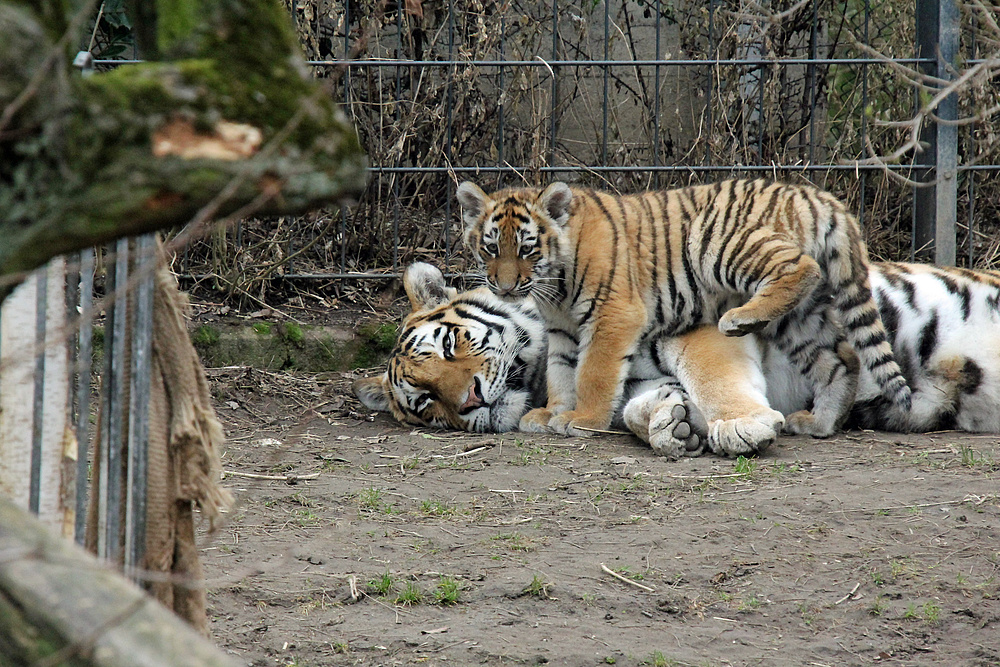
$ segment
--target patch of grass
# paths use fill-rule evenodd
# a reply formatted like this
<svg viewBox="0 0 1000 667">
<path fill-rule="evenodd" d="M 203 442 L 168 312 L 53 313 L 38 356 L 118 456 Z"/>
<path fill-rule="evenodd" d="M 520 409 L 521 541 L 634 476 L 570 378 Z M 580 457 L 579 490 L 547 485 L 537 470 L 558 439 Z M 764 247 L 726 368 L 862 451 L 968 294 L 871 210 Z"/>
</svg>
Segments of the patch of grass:
<svg viewBox="0 0 1000 667">
<path fill-rule="evenodd" d="M 425 500 L 421 502 L 420 507 L 421 512 L 427 515 L 436 516 L 450 516 L 457 513 L 456 509 L 436 500 Z"/>
<path fill-rule="evenodd" d="M 887 584 L 885 578 L 881 572 L 877 569 L 873 568 L 870 573 L 872 581 L 877 587 L 883 587 Z"/>
<path fill-rule="evenodd" d="M 615 570 L 619 574 L 635 581 L 640 581 L 644 579 L 644 575 L 642 572 L 638 572 L 634 571 L 627 566 Z"/>
<path fill-rule="evenodd" d="M 521 534 L 517 532 L 501 533 L 494 536 L 490 539 L 503 545 L 509 550 L 517 552 L 519 551 L 524 552 L 531 551 L 533 547 L 531 546 L 529 541 Z"/>
<path fill-rule="evenodd" d="M 315 501 L 311 499 L 306 496 L 301 492 L 297 492 L 288 497 L 291 501 L 304 507 L 312 507 L 316 505 Z"/>
<path fill-rule="evenodd" d="M 968 446 L 961 446 L 959 452 L 961 465 L 974 469 L 979 468 L 984 468 L 991 469 L 995 466 L 995 462 L 991 456 L 983 454 L 977 450 Z"/>
<path fill-rule="evenodd" d="M 751 476 L 757 471 L 758 463 L 756 459 L 746 457 L 741 455 L 736 458 L 734 468 L 734 472 L 744 478 L 747 478 Z"/>
<path fill-rule="evenodd" d="M 349 644 L 345 641 L 340 642 L 331 642 L 330 644 L 333 649 L 335 653 L 345 654 L 349 653 Z"/>
<path fill-rule="evenodd" d="M 877 595 L 869 607 L 868 610 L 869 615 L 876 616 L 882 616 L 888 608 L 888 604 L 882 595 Z"/>
<path fill-rule="evenodd" d="M 395 581 L 390 572 L 387 569 L 383 574 L 368 581 L 368 587 L 383 597 L 387 596 L 395 589 Z"/>
<path fill-rule="evenodd" d="M 383 490 L 373 486 L 361 491 L 357 496 L 358 500 L 359 509 L 376 512 L 392 513 L 392 509 L 391 505 L 386 503 L 382 500 Z"/>
<path fill-rule="evenodd" d="M 660 651 L 654 651 L 648 660 L 643 663 L 651 666 L 652 667 L 677 667 L 681 664 L 677 660 L 667 657 Z"/>
<path fill-rule="evenodd" d="M 262 336 L 269 335 L 271 332 L 271 324 L 267 322 L 258 322 L 252 325 L 252 329 L 255 333 Z"/>
<path fill-rule="evenodd" d="M 281 331 L 284 339 L 293 344 L 298 345 L 302 343 L 304 339 L 304 332 L 301 326 L 294 322 L 288 322 L 283 324 Z"/>
<path fill-rule="evenodd" d="M 549 599 L 549 590 L 552 586 L 552 584 L 546 581 L 537 574 L 533 576 L 533 580 L 521 591 L 526 595 L 543 599 Z"/>
<path fill-rule="evenodd" d="M 405 588 L 397 596 L 394 601 L 395 605 L 408 606 L 419 604 L 423 601 L 423 594 L 415 582 L 408 582 Z"/>
<path fill-rule="evenodd" d="M 192 336 L 192 342 L 195 346 L 204 347 L 208 347 L 213 346 L 219 342 L 221 335 L 219 331 L 210 325 L 200 325 L 195 331 Z"/>
<path fill-rule="evenodd" d="M 369 368 L 377 365 L 383 361 L 393 348 L 397 339 L 398 326 L 394 321 L 378 324 L 367 324 L 360 327 L 358 334 L 361 341 L 352 363 L 354 368 Z"/>
<path fill-rule="evenodd" d="M 738 608 L 738 611 L 743 612 L 750 612 L 760 608 L 763 604 L 763 602 L 753 595 L 747 597 L 741 598 Z"/>
<path fill-rule="evenodd" d="M 320 521 L 320 517 L 308 508 L 302 508 L 295 511 L 295 521 L 299 526 L 304 527 L 314 525 Z"/>
<path fill-rule="evenodd" d="M 436 586 L 434 592 L 435 601 L 439 604 L 446 605 L 451 605 L 455 604 L 459 601 L 460 589 L 459 583 L 455 580 L 449 577 L 441 577 Z"/>
</svg>

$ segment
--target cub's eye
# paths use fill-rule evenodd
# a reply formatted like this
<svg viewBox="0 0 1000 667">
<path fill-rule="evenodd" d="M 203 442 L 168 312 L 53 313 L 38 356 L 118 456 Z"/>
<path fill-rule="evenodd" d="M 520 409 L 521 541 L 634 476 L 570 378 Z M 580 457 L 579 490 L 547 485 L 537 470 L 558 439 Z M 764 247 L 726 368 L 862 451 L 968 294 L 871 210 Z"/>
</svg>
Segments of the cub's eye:
<svg viewBox="0 0 1000 667">
<path fill-rule="evenodd" d="M 535 243 L 522 243 L 519 248 L 519 256 L 523 258 L 527 258 L 532 256 L 538 253 L 538 250 L 534 244 Z"/>
<path fill-rule="evenodd" d="M 493 243 L 487 243 L 483 248 L 485 255 L 489 257 L 498 257 L 499 251 L 497 244 Z"/>
</svg>

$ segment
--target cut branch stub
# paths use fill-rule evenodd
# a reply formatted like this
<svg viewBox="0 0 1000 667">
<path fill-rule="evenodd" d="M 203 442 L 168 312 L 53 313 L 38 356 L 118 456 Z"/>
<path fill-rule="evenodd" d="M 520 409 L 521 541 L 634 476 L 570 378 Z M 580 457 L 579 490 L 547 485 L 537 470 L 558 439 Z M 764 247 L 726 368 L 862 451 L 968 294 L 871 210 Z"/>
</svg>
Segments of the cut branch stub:
<svg viewBox="0 0 1000 667">
<path fill-rule="evenodd" d="M 163 1 L 156 3 L 157 52 L 174 59 L 126 66 L 86 78 L 66 74 L 67 58 L 55 41 L 50 42 L 48 60 L 19 58 L 9 45 L 0 43 L 0 63 L 13 64 L 0 73 L 0 101 L 6 109 L 16 102 L 20 108 L 0 131 L 0 280 L 0 301 L 23 274 L 54 256 L 122 236 L 183 224 L 209 203 L 218 203 L 216 215 L 225 215 L 260 201 L 259 213 L 297 214 L 354 195 L 365 185 L 365 161 L 355 132 L 320 83 L 310 78 L 283 8 L 275 0 Z M 0 25 L 35 21 L 34 36 L 52 34 L 41 15 L 30 15 L 22 4 L 0 1 Z M 221 203 L 217 198 L 225 188 L 228 196 Z"/>
</svg>

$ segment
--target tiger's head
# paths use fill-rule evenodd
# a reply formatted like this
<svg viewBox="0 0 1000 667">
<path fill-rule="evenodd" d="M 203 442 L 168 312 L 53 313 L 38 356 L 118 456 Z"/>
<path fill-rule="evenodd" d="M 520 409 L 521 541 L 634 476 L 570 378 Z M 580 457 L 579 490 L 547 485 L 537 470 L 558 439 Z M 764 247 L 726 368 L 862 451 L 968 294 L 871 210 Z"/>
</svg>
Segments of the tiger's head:
<svg viewBox="0 0 1000 667">
<path fill-rule="evenodd" d="M 531 300 L 516 303 L 504 301 L 482 288 L 462 293 L 447 285 L 440 271 L 429 264 L 413 263 L 404 273 L 404 286 L 413 311 L 405 317 L 385 372 L 379 377 L 357 380 L 353 387 L 355 395 L 370 409 L 392 412 L 399 421 L 410 424 L 477 432 L 502 432 L 516 429 L 521 416 L 545 397 L 546 332 L 544 323 Z"/>
<path fill-rule="evenodd" d="M 457 198 L 463 209 L 466 245 L 483 273 L 488 288 L 503 299 L 516 300 L 532 295 L 541 303 L 551 301 L 554 294 L 553 281 L 569 249 L 565 229 L 568 222 L 573 193 L 565 183 L 555 181 L 543 190 L 532 188 L 510 188 L 488 194 L 471 181 L 465 181 L 458 187 Z"/>
</svg>

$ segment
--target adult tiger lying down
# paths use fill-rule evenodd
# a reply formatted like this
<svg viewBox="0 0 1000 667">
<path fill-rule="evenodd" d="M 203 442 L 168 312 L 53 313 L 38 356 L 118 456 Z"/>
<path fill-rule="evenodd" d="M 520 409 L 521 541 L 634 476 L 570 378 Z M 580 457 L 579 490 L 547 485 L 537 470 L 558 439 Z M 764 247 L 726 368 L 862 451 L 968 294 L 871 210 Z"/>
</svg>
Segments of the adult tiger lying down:
<svg viewBox="0 0 1000 667">
<path fill-rule="evenodd" d="M 464 213 L 466 247 L 482 268 L 488 288 L 508 300 L 532 295 L 548 325 L 549 337 L 547 405 L 524 415 L 519 429 L 579 435 L 607 427 L 621 400 L 635 352 L 652 341 L 689 332 L 702 324 L 714 324 L 729 337 L 755 333 L 786 353 L 813 388 L 813 408 L 786 415 L 786 431 L 823 437 L 832 434 L 848 417 L 858 381 L 860 360 L 886 396 L 902 410 L 910 409 L 911 392 L 894 358 L 868 284 L 868 257 L 855 216 L 833 195 L 812 186 L 753 180 L 731 180 L 713 184 L 622 195 L 553 183 L 545 188 L 510 188 L 488 194 L 471 182 L 462 183 L 456 191 Z"/>
<path fill-rule="evenodd" d="M 382 376 L 357 380 L 354 393 L 372 410 L 390 411 L 404 423 L 478 432 L 498 432 L 516 429 L 523 414 L 545 401 L 546 336 L 544 323 L 531 300 L 507 302 L 484 288 L 458 293 L 433 266 L 417 262 L 406 269 L 404 283 L 412 308 L 400 328 L 398 341 Z M 884 397 L 869 373 L 863 369 L 851 418 L 852 425 L 886 430 L 925 431 L 952 427 L 970 431 L 1000 432 L 1000 298 L 1000 273 L 889 263 L 870 266 L 872 289 L 897 356 L 913 390 L 912 409 L 903 412 Z M 755 336 L 730 339 L 708 325 L 686 335 L 650 340 L 637 352 L 614 425 L 626 427 L 666 457 L 699 455 L 704 449 L 730 456 L 760 452 L 773 442 L 784 424 L 783 414 L 810 407 L 813 394 L 810 383 L 778 348 Z"/>
</svg>

